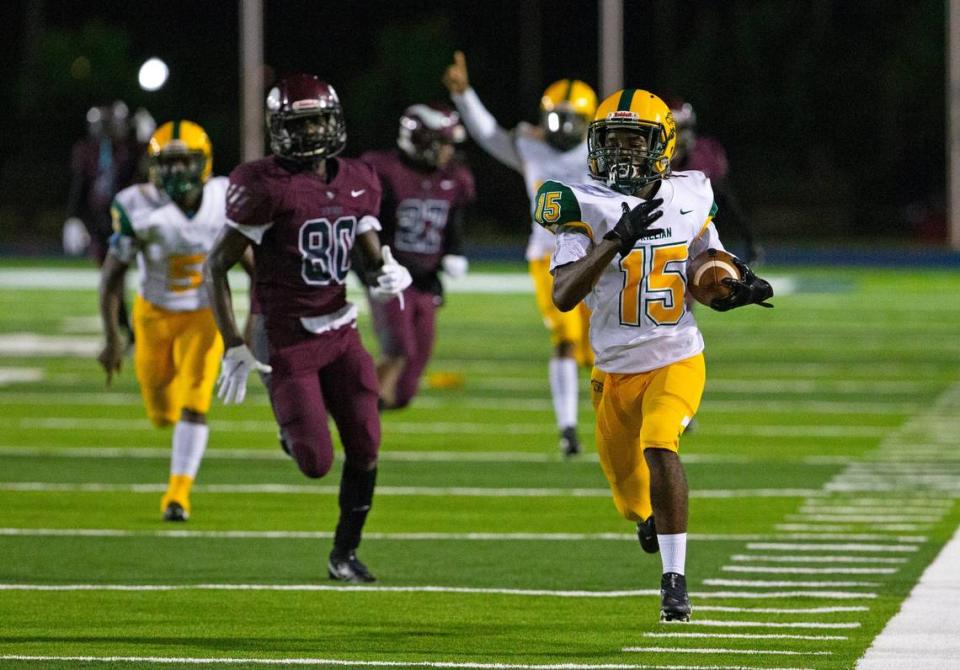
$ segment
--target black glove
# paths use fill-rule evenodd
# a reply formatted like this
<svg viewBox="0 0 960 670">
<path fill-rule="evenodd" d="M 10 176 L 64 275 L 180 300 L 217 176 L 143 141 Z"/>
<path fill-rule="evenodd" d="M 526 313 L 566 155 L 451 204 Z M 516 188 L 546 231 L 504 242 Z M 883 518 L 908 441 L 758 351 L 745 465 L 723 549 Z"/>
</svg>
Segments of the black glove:
<svg viewBox="0 0 960 670">
<path fill-rule="evenodd" d="M 651 224 L 663 215 L 663 211 L 655 209 L 664 201 L 660 198 L 641 203 L 631 210 L 626 203 L 622 203 L 623 213 L 616 225 L 605 235 L 603 239 L 620 241 L 620 256 L 627 256 L 637 240 L 643 236 Z"/>
<path fill-rule="evenodd" d="M 724 279 L 723 283 L 731 288 L 731 292 L 727 297 L 714 299 L 710 305 L 712 309 L 721 312 L 751 304 L 757 304 L 763 307 L 770 308 L 774 306 L 764 301 L 774 296 L 773 290 L 769 282 L 756 276 L 748 266 L 737 258 L 733 258 L 734 263 L 741 272 L 741 281 L 729 277 Z"/>
</svg>

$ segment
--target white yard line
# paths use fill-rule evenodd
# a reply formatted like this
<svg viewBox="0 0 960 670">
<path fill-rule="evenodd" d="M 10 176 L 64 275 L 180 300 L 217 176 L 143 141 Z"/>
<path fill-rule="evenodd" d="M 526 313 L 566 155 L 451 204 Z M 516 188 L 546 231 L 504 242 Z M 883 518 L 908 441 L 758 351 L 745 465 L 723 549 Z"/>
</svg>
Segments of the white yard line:
<svg viewBox="0 0 960 670">
<path fill-rule="evenodd" d="M 330 539 L 334 534 L 329 531 L 279 530 L 258 531 L 254 530 L 199 530 L 177 529 L 151 530 L 52 528 L 0 528 L 0 536 L 13 537 L 144 537 L 200 539 Z M 366 540 L 413 541 L 543 541 L 552 542 L 575 541 L 603 541 L 636 542 L 636 535 L 632 533 L 609 532 L 605 533 L 554 533 L 516 532 L 511 533 L 477 532 L 368 532 L 363 535 Z M 690 540 L 700 542 L 733 542 L 754 539 L 765 539 L 771 536 L 744 534 L 709 534 L 689 533 Z"/>
<path fill-rule="evenodd" d="M 956 623 L 960 620 L 960 530 L 958 530 L 933 562 L 926 570 L 901 607 L 900 611 L 889 622 L 857 664 L 857 670 L 898 670 L 908 667 L 922 668 L 926 670 L 947 670 L 957 668 L 960 657 L 960 634 Z"/>
<path fill-rule="evenodd" d="M 807 614 L 822 613 L 835 613 L 864 612 L 869 611 L 869 607 L 860 605 L 854 606 L 817 607 L 797 608 L 764 608 L 744 607 L 722 606 L 707 606 L 698 604 L 696 607 L 697 612 L 711 611 L 720 612 L 790 614 L 801 613 Z"/>
<path fill-rule="evenodd" d="M 339 592 L 390 593 L 425 593 L 498 595 L 532 597 L 585 598 L 628 598 L 660 596 L 659 589 L 618 590 L 612 591 L 487 588 L 425 585 L 421 586 L 363 586 L 319 584 L 238 584 L 225 583 L 213 584 L 105 584 L 97 583 L 75 584 L 52 584 L 0 583 L 0 591 L 55 592 L 97 592 L 102 591 L 133 592 L 212 591 Z M 693 599 L 708 599 L 737 600 L 798 598 L 831 599 L 872 599 L 877 597 L 877 593 L 835 591 L 768 591 L 762 592 L 740 590 L 735 591 L 695 591 L 690 594 Z M 856 627 L 860 624 L 841 625 L 837 624 L 798 623 L 769 624 L 775 627 Z M 726 623 L 695 621 L 695 624 L 720 626 Z"/>
<path fill-rule="evenodd" d="M 828 553 L 833 552 L 882 552 L 903 553 L 916 552 L 919 548 L 909 545 L 887 545 L 852 543 L 833 544 L 813 543 L 748 543 L 747 549 L 753 551 L 791 551 Z"/>
<path fill-rule="evenodd" d="M 823 556 L 784 555 L 739 554 L 729 557 L 734 561 L 758 561 L 792 563 L 839 563 L 902 564 L 908 562 L 909 558 L 893 557 L 882 557 L 840 556 L 831 555 Z"/>
<path fill-rule="evenodd" d="M 894 522 L 938 522 L 942 517 L 942 515 L 867 515 L 860 516 L 854 515 L 830 514 L 803 514 L 795 513 L 786 515 L 787 519 L 799 521 L 816 521 L 839 522 L 850 524 L 858 523 L 863 524 L 871 524 L 877 522 L 878 519 Z"/>
<path fill-rule="evenodd" d="M 894 574 L 899 570 L 895 568 L 870 568 L 850 567 L 842 568 L 778 567 L 751 565 L 725 565 L 720 570 L 724 572 L 768 574 L 792 574 L 815 575 L 825 574 L 852 575 L 870 574 L 877 575 L 887 575 Z"/>
<path fill-rule="evenodd" d="M 715 654 L 758 655 L 810 656 L 821 656 L 832 655 L 831 651 L 810 651 L 776 650 L 739 649 L 719 648 L 700 648 L 678 647 L 625 647 L 621 651 L 636 653 L 657 653 L 672 654 L 676 653 Z"/>
<path fill-rule="evenodd" d="M 52 656 L 0 654 L 0 661 L 14 661 L 48 663 L 52 662 L 69 663 L 110 663 L 174 665 L 311 666 L 362 667 L 415 667 L 478 670 L 755 670 L 754 666 L 728 665 L 661 665 L 610 663 L 604 664 L 563 663 L 559 664 L 528 664 L 484 663 L 452 661 L 370 661 L 343 659 L 307 658 L 241 658 L 217 657 L 199 658 L 195 657 L 101 656 Z M 808 668 L 766 668 L 766 670 L 811 670 Z"/>
<path fill-rule="evenodd" d="M 878 587 L 880 583 L 869 581 L 788 581 L 756 580 L 726 579 L 722 578 L 708 578 L 703 581 L 704 585 L 715 586 L 733 586 L 756 587 L 787 588 L 811 588 L 842 587 L 846 588 L 855 587 Z"/>
<path fill-rule="evenodd" d="M 836 640 L 847 640 L 849 636 L 837 635 L 811 635 L 789 634 L 768 634 L 720 633 L 672 632 L 645 632 L 642 637 L 649 638 L 686 638 L 690 639 L 705 638 L 762 640 L 804 640 L 813 641 Z"/>
<path fill-rule="evenodd" d="M 774 526 L 777 530 L 784 531 L 801 531 L 808 532 L 812 531 L 821 532 L 836 532 L 845 533 L 854 532 L 862 528 L 851 525 L 843 525 L 824 523 L 812 523 L 808 524 L 800 523 L 781 523 Z M 931 524 L 888 524 L 878 523 L 870 526 L 871 530 L 894 532 L 900 531 L 904 532 L 929 530 L 932 526 Z"/>
<path fill-rule="evenodd" d="M 610 494 L 608 489 L 558 488 L 440 487 L 377 486 L 377 496 L 480 497 L 550 497 L 607 498 Z M 39 492 L 84 492 L 93 493 L 114 492 L 153 493 L 166 491 L 166 485 L 154 483 L 120 484 L 93 483 L 1 482 L 0 491 Z M 193 491 L 211 494 L 291 494 L 324 495 L 339 494 L 339 487 L 334 485 L 248 484 L 201 485 L 194 486 Z M 802 497 L 812 492 L 806 489 L 733 489 L 729 490 L 704 490 L 692 492 L 690 498 L 722 498 L 726 499 L 780 497 Z"/>
<path fill-rule="evenodd" d="M 855 629 L 861 627 L 860 622 L 836 622 L 832 623 L 822 622 L 781 622 L 738 620 L 703 620 L 695 618 L 683 626 L 695 626 L 745 628 L 800 628 L 823 629 Z"/>
</svg>

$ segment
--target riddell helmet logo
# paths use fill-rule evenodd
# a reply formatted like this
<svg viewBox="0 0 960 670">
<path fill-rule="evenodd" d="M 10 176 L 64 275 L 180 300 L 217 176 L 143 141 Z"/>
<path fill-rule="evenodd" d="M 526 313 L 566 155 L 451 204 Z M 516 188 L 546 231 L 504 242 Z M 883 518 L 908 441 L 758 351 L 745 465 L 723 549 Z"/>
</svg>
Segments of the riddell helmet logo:
<svg viewBox="0 0 960 670">
<path fill-rule="evenodd" d="M 316 99 L 305 99 L 303 100 L 294 101 L 291 106 L 293 110 L 297 110 L 316 109 L 322 106 L 320 101 Z"/>
<path fill-rule="evenodd" d="M 640 118 L 637 113 L 627 110 L 618 110 L 608 114 L 607 117 L 609 119 L 630 119 L 632 120 Z"/>
</svg>

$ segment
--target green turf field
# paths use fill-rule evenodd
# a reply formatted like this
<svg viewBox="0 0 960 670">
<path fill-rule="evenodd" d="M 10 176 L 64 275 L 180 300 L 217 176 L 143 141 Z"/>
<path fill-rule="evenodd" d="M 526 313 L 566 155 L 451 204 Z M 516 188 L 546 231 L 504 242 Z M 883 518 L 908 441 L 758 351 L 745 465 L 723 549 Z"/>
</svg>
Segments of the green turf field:
<svg viewBox="0 0 960 670">
<path fill-rule="evenodd" d="M 479 668 L 852 668 L 959 524 L 960 469 L 955 437 L 960 431 L 960 275 L 938 271 L 768 270 L 792 291 L 775 299 L 776 310 L 749 308 L 726 314 L 697 310 L 707 342 L 708 383 L 696 430 L 681 441 L 692 496 L 687 571 L 695 612 L 690 625 L 658 624 L 660 557 L 645 555 L 613 507 L 594 454 L 585 372 L 581 416 L 587 453 L 570 463 L 560 459 L 546 378 L 547 340 L 530 294 L 453 293 L 442 313 L 432 370 L 463 374 L 462 389 L 425 389 L 412 408 L 385 416 L 378 492 L 360 555 L 380 579 L 374 588 L 339 587 L 326 579 L 325 560 L 337 514 L 337 472 L 318 482 L 305 479 L 280 451 L 265 394 L 256 379 L 244 406 L 212 408 L 210 446 L 194 491 L 192 520 L 173 527 L 160 521 L 159 500 L 167 479 L 169 433 L 149 427 L 129 364 L 109 389 L 94 360 L 99 344 L 95 290 L 64 276 L 71 289 L 15 287 L 38 268 L 0 265 L 0 668 L 94 668 L 189 667 L 222 658 L 228 668 L 294 665 Z"/>
</svg>

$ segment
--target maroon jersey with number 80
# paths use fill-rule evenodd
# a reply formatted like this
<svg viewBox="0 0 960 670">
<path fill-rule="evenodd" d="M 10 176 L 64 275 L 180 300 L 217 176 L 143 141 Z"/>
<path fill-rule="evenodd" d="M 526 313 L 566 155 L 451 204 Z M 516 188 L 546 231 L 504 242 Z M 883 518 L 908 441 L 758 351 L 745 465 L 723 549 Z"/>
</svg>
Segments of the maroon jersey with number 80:
<svg viewBox="0 0 960 670">
<path fill-rule="evenodd" d="M 227 200 L 228 222 L 255 243 L 256 293 L 269 325 L 333 313 L 346 305 L 346 279 L 351 266 L 350 255 L 357 234 L 368 229 L 379 214 L 381 186 L 372 168 L 357 160 L 336 158 L 327 161 L 328 176 L 334 174 L 329 182 L 315 173 L 311 167 L 301 167 L 273 156 L 240 165 L 231 172 Z"/>
</svg>

